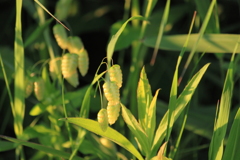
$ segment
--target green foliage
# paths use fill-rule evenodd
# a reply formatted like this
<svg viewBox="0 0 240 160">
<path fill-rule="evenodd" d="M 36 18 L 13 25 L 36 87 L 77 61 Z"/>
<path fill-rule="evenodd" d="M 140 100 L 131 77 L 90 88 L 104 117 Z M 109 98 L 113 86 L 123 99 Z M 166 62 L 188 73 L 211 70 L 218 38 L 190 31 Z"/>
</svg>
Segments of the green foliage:
<svg viewBox="0 0 240 160">
<path fill-rule="evenodd" d="M 4 20 L 3 30 L 0 34 L 0 39 L 4 39 L 0 44 L 0 79 L 6 83 L 1 83 L 0 112 L 1 121 L 0 130 L 0 146 L 1 158 L 6 159 L 105 159 L 175 160 L 190 159 L 232 160 L 240 159 L 239 151 L 240 143 L 239 77 L 239 36 L 235 29 L 239 29 L 239 14 L 233 10 L 239 9 L 239 5 L 228 6 L 236 2 L 196 1 L 176 1 L 138 0 L 109 3 L 71 0 L 45 1 L 41 0 L 18 0 L 8 11 L 0 13 L 0 17 L 10 17 L 16 13 L 16 19 Z M 1 2 L 2 7 L 8 2 Z M 15 28 L 15 32 L 9 30 Z"/>
</svg>

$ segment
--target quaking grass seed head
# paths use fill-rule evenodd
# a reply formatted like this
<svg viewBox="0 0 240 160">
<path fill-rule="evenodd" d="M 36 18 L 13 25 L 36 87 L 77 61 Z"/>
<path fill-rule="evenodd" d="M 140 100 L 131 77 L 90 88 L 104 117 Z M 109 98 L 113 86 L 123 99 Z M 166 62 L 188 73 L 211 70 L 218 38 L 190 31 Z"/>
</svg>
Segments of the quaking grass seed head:
<svg viewBox="0 0 240 160">
<path fill-rule="evenodd" d="M 33 91 L 34 86 L 33 83 L 34 82 L 32 78 L 27 76 L 26 75 L 25 82 L 25 98 L 28 98 L 31 94 Z"/>
<path fill-rule="evenodd" d="M 103 109 L 100 110 L 97 115 L 97 119 L 101 129 L 105 132 L 107 130 L 108 124 L 108 119 L 107 110 L 103 108 Z"/>
<path fill-rule="evenodd" d="M 120 103 L 117 104 L 113 103 L 111 101 L 109 102 L 108 103 L 107 109 L 108 121 L 110 125 L 111 125 L 115 123 L 119 116 L 120 108 Z"/>
<path fill-rule="evenodd" d="M 122 73 L 121 69 L 119 65 L 115 64 L 116 65 L 111 66 L 108 71 L 108 73 L 109 71 L 110 81 L 116 82 L 116 83 L 119 89 L 120 87 L 121 89 L 122 83 Z"/>
<path fill-rule="evenodd" d="M 103 84 L 103 91 L 105 96 L 108 101 L 116 104 L 120 102 L 120 95 L 118 87 L 116 83 L 117 82 L 107 81 Z"/>
<path fill-rule="evenodd" d="M 68 45 L 68 39 L 67 34 L 65 28 L 63 28 L 63 26 L 59 24 L 55 24 L 57 25 L 54 25 L 53 30 L 54 36 L 60 48 L 61 47 L 63 49 L 67 49 Z"/>
<path fill-rule="evenodd" d="M 65 78 L 69 84 L 73 86 L 73 87 L 77 87 L 79 85 L 78 74 L 76 69 L 73 73 L 72 71 L 70 75 L 69 73 L 66 78 L 65 76 Z"/>
<path fill-rule="evenodd" d="M 74 72 L 75 74 L 78 64 L 78 55 L 76 54 L 72 54 L 68 53 L 66 54 L 62 57 L 62 59 L 61 68 L 63 77 L 66 78 L 70 77 Z"/>
<path fill-rule="evenodd" d="M 45 84 L 43 79 L 42 78 L 38 78 L 34 83 L 34 92 L 37 99 L 38 100 L 40 101 L 44 99 L 45 97 Z"/>
<path fill-rule="evenodd" d="M 83 44 L 80 38 L 76 36 L 71 36 L 69 37 L 68 38 L 68 42 L 67 46 L 68 45 L 67 47 L 69 52 L 72 53 L 76 53 L 76 54 L 83 50 L 84 48 Z"/>
<path fill-rule="evenodd" d="M 78 68 L 82 76 L 85 76 L 87 74 L 89 65 L 89 59 L 87 51 L 84 49 L 82 52 L 78 53 Z"/>
<path fill-rule="evenodd" d="M 50 60 L 49 65 L 49 72 L 52 79 L 55 80 L 57 78 L 58 74 L 61 74 L 61 60 L 58 56 L 57 58 L 53 59 Z M 59 70 L 60 73 L 58 73 Z"/>
</svg>

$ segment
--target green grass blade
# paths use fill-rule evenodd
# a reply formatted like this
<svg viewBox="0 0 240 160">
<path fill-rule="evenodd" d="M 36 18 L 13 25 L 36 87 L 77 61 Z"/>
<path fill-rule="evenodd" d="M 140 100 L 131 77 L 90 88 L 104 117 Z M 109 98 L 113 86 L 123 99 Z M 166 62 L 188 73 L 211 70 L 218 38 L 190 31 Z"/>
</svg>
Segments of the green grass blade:
<svg viewBox="0 0 240 160">
<path fill-rule="evenodd" d="M 14 143 L 6 141 L 1 141 L 0 139 L 0 145 L 1 143 L 0 148 L 0 152 L 8 151 L 16 148 L 18 146 Z"/>
<path fill-rule="evenodd" d="M 93 120 L 82 118 L 68 118 L 66 119 L 59 119 L 61 120 L 65 120 L 71 123 L 75 124 L 88 130 L 99 135 L 107 138 L 112 141 L 116 143 L 127 150 L 139 159 L 142 160 L 144 160 L 143 159 L 141 155 L 129 140 L 121 134 L 115 130 L 110 127 L 109 126 L 105 132 L 104 133 L 100 127 L 98 122 Z"/>
<path fill-rule="evenodd" d="M 197 11 L 201 19 L 204 20 L 204 16 L 205 18 L 207 11 L 208 13 L 208 8 L 210 4 L 210 1 L 206 1 L 202 2 L 202 1 L 195 0 L 194 2 L 195 2 L 197 9 Z M 206 33 L 219 33 L 219 24 L 215 22 L 217 21 L 218 23 L 217 19 L 213 19 L 218 17 L 214 17 L 215 12 L 214 11 L 216 11 L 217 13 L 217 11 L 213 9 L 213 14 L 210 17 L 208 24 L 206 28 Z"/>
<path fill-rule="evenodd" d="M 129 21 L 138 19 L 139 20 L 144 20 L 145 18 L 141 16 L 136 16 L 129 18 L 121 27 L 115 35 L 113 35 L 107 47 L 107 60 L 109 65 L 112 59 L 113 54 L 115 46 L 116 43 L 119 37 L 125 28 L 127 24 Z"/>
<path fill-rule="evenodd" d="M 240 116 L 240 108 L 239 108 L 234 120 L 234 121 L 231 128 L 227 144 L 224 152 L 223 159 L 224 160 L 235 160 L 240 159 L 240 152 L 238 151 L 240 147 Z"/>
<path fill-rule="evenodd" d="M 157 97 L 160 90 L 161 89 L 158 89 L 155 94 L 150 104 L 148 111 L 146 112 L 147 118 L 146 123 L 147 121 L 146 130 L 147 131 L 145 131 L 148 137 L 148 141 L 152 142 L 151 143 L 151 145 L 155 134 L 156 124 L 156 107 Z"/>
<path fill-rule="evenodd" d="M 150 152 L 150 142 L 144 130 L 143 129 L 129 110 L 122 104 L 121 105 L 122 111 L 122 115 L 124 120 L 128 127 L 136 138 L 138 142 L 140 150 L 141 149 L 145 154 L 146 152 L 146 156 L 148 156 Z"/>
<path fill-rule="evenodd" d="M 150 85 L 145 71 L 145 67 L 143 67 L 141 71 L 139 80 L 138 84 L 137 93 L 138 111 L 138 114 L 139 122 L 142 128 L 146 131 L 147 120 L 147 116 L 149 116 L 146 114 L 148 110 L 150 103 L 152 100 L 152 93 Z"/>
<path fill-rule="evenodd" d="M 214 127 L 214 131 L 212 139 L 210 144 L 209 153 L 209 159 L 214 160 L 222 159 L 223 149 L 224 146 L 223 145 L 224 138 L 226 134 L 228 119 L 229 119 L 229 115 L 231 103 L 233 88 L 233 72 L 234 74 L 233 67 L 233 63 L 235 54 L 233 54 L 231 60 L 230 65 L 229 65 L 225 81 L 221 97 L 220 102 L 219 110 L 217 115 L 216 122 Z M 237 46 L 236 44 L 235 49 L 236 51 Z"/>
<path fill-rule="evenodd" d="M 3 75 L 6 85 L 7 91 L 9 96 L 11 109 L 12 109 L 13 116 L 15 117 L 14 102 L 13 100 L 11 91 L 9 85 L 8 79 L 4 65 L 3 61 L 2 60 L 2 56 L 0 53 L 0 61 L 2 69 Z"/>
<path fill-rule="evenodd" d="M 204 34 L 198 43 L 198 47 L 197 45 L 195 52 L 217 53 L 232 53 L 236 43 L 238 41 L 239 35 L 237 34 Z M 163 36 L 159 48 L 164 50 L 181 51 L 181 50 L 184 45 L 185 40 L 186 40 L 188 35 L 186 34 L 182 34 L 184 35 L 173 35 Z M 191 51 L 199 36 L 199 34 L 191 34 L 189 40 L 188 44 L 186 47 L 186 51 Z M 154 48 L 156 37 L 146 37 L 143 42 L 146 46 Z M 240 53 L 240 48 L 236 49 L 236 53 Z"/>
<path fill-rule="evenodd" d="M 210 64 L 207 64 L 201 68 L 192 78 L 179 96 L 176 103 L 177 108 L 174 111 L 174 122 L 177 119 L 191 99 L 202 77 L 206 71 L 209 65 Z M 165 137 L 166 135 L 166 131 L 168 122 L 168 118 L 169 110 L 164 116 L 161 121 L 157 129 L 152 148 L 152 156 L 156 155 L 158 148 L 159 150 L 160 145 Z M 171 125 L 170 127 L 172 127 Z"/>
<path fill-rule="evenodd" d="M 27 37 L 26 41 L 25 41 L 24 45 L 25 49 L 27 47 L 32 43 L 41 35 L 42 35 L 44 30 L 49 26 L 52 21 L 52 19 L 47 20 L 43 25 L 41 25 L 34 30 L 32 34 L 31 32 L 31 35 Z"/>
<path fill-rule="evenodd" d="M 157 38 L 156 43 L 154 49 L 153 55 L 150 63 L 152 65 L 154 65 L 156 57 L 158 52 L 159 46 L 161 42 L 162 37 L 164 32 L 164 29 L 167 23 L 169 13 L 170 7 L 170 0 L 167 0 L 164 11 L 162 19 L 160 25 Z"/>
<path fill-rule="evenodd" d="M 17 137 L 20 137 L 23 131 L 23 127 L 22 125 L 24 116 L 25 108 L 25 96 L 24 98 L 25 93 L 24 74 L 24 48 L 22 38 L 22 31 L 21 16 L 22 4 L 22 0 L 16 0 L 16 20 L 15 33 L 14 52 L 15 75 L 14 88 L 14 110 L 13 112 L 15 113 L 14 120 L 14 130 Z"/>
<path fill-rule="evenodd" d="M 63 158 L 68 159 L 70 155 L 71 154 L 62 151 L 56 150 L 52 148 L 42 145 L 26 141 L 13 138 L 1 135 L 0 136 L 0 137 L 7 140 L 15 143 L 18 144 L 33 148 L 34 149 L 38 149 L 36 150 L 42 151 L 46 153 L 54 155 L 54 156 Z M 75 157 L 74 160 L 81 160 L 83 159 L 79 157 Z"/>
<path fill-rule="evenodd" d="M 200 40 L 201 40 L 208 24 L 213 10 L 215 3 L 216 5 L 216 0 L 212 0 L 212 1 L 207 12 L 202 25 L 199 32 L 199 36 L 198 36 L 197 40 L 192 49 L 184 66 L 183 70 L 181 74 L 181 77 L 184 77 L 182 76 L 186 73 L 185 72 L 187 69 L 192 59 Z"/>
</svg>

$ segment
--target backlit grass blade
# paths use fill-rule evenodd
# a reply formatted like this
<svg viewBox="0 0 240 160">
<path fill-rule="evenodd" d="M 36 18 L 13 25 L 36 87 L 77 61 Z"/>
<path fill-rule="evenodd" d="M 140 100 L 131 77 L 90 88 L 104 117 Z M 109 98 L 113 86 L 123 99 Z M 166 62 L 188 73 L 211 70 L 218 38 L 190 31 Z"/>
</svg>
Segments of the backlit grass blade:
<svg viewBox="0 0 240 160">
<path fill-rule="evenodd" d="M 135 156 L 140 160 L 144 160 L 143 159 L 141 155 L 129 140 L 120 133 L 110 127 L 108 127 L 106 131 L 102 131 L 101 127 L 100 127 L 98 122 L 93 120 L 82 118 L 70 118 L 64 119 L 65 118 L 59 120 L 64 120 L 77 125 L 86 129 L 101 136 L 105 137 L 112 141 L 116 143 L 127 150 Z"/>
<path fill-rule="evenodd" d="M 212 139 L 210 144 L 209 153 L 209 159 L 213 160 L 217 160 L 222 159 L 223 151 L 224 143 L 223 145 L 224 138 L 226 134 L 227 127 L 229 116 L 230 109 L 232 96 L 233 88 L 233 73 L 234 73 L 233 69 L 234 63 L 233 64 L 235 54 L 235 52 L 232 56 L 231 61 L 229 65 L 225 81 L 221 97 L 220 101 L 219 110 L 217 114 L 215 126 L 214 124 L 214 131 Z M 236 51 L 236 49 L 238 45 L 236 45 L 235 49 Z"/>
<path fill-rule="evenodd" d="M 148 140 L 152 143 L 155 133 L 156 125 L 156 105 L 158 94 L 160 90 L 161 89 L 158 89 L 155 94 L 151 102 L 150 101 L 150 105 L 147 112 L 146 111 L 147 118 L 146 123 L 147 121 L 146 130 L 147 131 L 145 131 L 148 137 Z"/>
<path fill-rule="evenodd" d="M 110 64 L 113 54 L 115 46 L 116 43 L 119 37 L 125 28 L 127 24 L 129 21 L 138 19 L 139 20 L 144 20 L 145 18 L 141 16 L 135 16 L 130 18 L 121 26 L 121 27 L 115 35 L 113 35 L 109 43 L 108 42 L 107 51 L 107 58 L 108 64 Z"/>
<path fill-rule="evenodd" d="M 139 80 L 138 84 L 137 93 L 138 111 L 138 116 L 139 122 L 141 126 L 144 130 L 146 130 L 147 120 L 147 116 L 149 115 L 145 114 L 148 112 L 148 108 L 152 99 L 152 93 L 150 85 L 145 71 L 145 67 L 143 67 L 141 71 Z"/>
<path fill-rule="evenodd" d="M 45 152 L 45 153 L 54 155 L 54 156 L 62 158 L 67 159 L 70 157 L 70 154 L 65 152 L 54 149 L 46 146 L 35 143 L 30 142 L 22 140 L 9 137 L 1 135 L 0 136 L 0 137 L 9 141 L 13 142 L 17 144 L 22 145 L 33 148 L 34 149 Z M 82 160 L 82 158 L 76 156 L 74 159 L 75 160 Z"/>
<path fill-rule="evenodd" d="M 238 34 L 204 34 L 200 40 L 199 39 L 198 45 L 196 48 L 196 52 L 217 53 L 232 53 L 233 49 L 235 45 L 238 40 L 239 36 Z M 187 34 L 183 34 L 181 35 L 169 35 L 163 36 L 159 48 L 164 50 L 181 51 L 181 50 L 188 35 Z M 186 47 L 186 51 L 191 51 L 198 38 L 199 34 L 191 34 L 189 38 L 189 41 L 187 46 Z M 143 42 L 146 46 L 154 48 L 155 40 L 156 42 L 156 37 L 146 37 Z M 240 53 L 240 48 L 237 48 L 236 53 Z"/>
<path fill-rule="evenodd" d="M 228 140 L 224 153 L 223 158 L 223 160 L 235 160 L 240 159 L 240 153 L 239 151 L 240 145 L 239 141 L 240 143 L 240 108 L 239 108 L 234 120 L 233 124 L 232 125 Z"/>
<path fill-rule="evenodd" d="M 216 2 L 216 0 L 212 0 L 212 1 L 207 12 L 204 20 L 199 32 L 199 35 L 196 42 L 193 47 L 191 51 L 185 64 L 182 72 L 180 77 L 183 77 L 192 59 L 200 40 L 201 40 L 205 31 L 211 16 L 214 6 Z"/>
<path fill-rule="evenodd" d="M 15 32 L 14 51 L 14 63 L 15 67 L 14 96 L 14 108 L 13 112 L 14 118 L 14 130 L 17 137 L 20 138 L 22 134 L 23 130 L 23 125 L 22 127 L 25 110 L 25 92 L 24 73 L 24 48 L 22 38 L 22 31 L 21 16 L 22 4 L 22 0 L 16 0 L 16 21 Z"/>
<path fill-rule="evenodd" d="M 219 13 L 214 13 L 217 12 L 216 7 L 214 7 L 212 13 L 213 13 L 210 17 L 208 24 L 206 28 L 206 33 L 219 33 L 219 24 L 217 23 L 218 21 L 217 17 L 214 15 Z M 210 3 L 210 1 L 203 1 L 205 2 L 199 1 L 194 1 L 196 5 L 197 9 L 197 11 L 201 19 L 204 20 L 204 16 L 205 17 L 209 7 Z"/>
<path fill-rule="evenodd" d="M 158 52 L 159 46 L 160 45 L 164 30 L 165 27 L 167 23 L 169 13 L 170 7 L 170 0 L 167 0 L 164 11 L 162 19 L 160 25 L 157 38 L 156 43 L 154 49 L 153 55 L 150 63 L 152 65 L 154 65 L 156 57 Z"/>
<path fill-rule="evenodd" d="M 122 110 L 122 116 L 129 129 L 130 129 L 132 133 L 138 142 L 139 147 L 142 152 L 146 154 L 146 157 L 148 157 L 150 153 L 150 142 L 144 130 L 143 129 L 132 114 L 123 104 L 121 104 Z"/>
<path fill-rule="evenodd" d="M 210 64 L 207 64 L 201 68 L 192 78 L 179 96 L 176 103 L 177 108 L 175 108 L 173 116 L 174 116 L 174 122 L 177 119 L 183 110 L 189 102 L 191 99 L 202 77 L 206 71 L 209 65 Z M 156 155 L 158 148 L 159 150 L 160 145 L 165 137 L 166 135 L 166 130 L 167 128 L 169 111 L 167 111 L 167 112 L 162 119 L 157 129 L 152 148 L 152 156 Z M 172 127 L 171 125 L 170 127 Z"/>
</svg>

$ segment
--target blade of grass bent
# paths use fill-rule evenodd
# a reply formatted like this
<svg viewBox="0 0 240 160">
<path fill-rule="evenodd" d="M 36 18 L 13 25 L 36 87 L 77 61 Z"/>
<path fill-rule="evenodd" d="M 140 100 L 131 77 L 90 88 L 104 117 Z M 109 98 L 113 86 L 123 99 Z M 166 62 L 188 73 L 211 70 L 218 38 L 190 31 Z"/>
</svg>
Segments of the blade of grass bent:
<svg viewBox="0 0 240 160">
<path fill-rule="evenodd" d="M 240 147 L 240 116 L 240 108 L 239 108 L 236 115 L 234 119 L 234 121 L 232 125 L 228 139 L 228 141 L 224 152 L 223 159 L 224 160 L 235 160 L 240 159 L 240 152 L 238 151 Z"/>
<path fill-rule="evenodd" d="M 209 159 L 214 160 L 222 159 L 223 149 L 224 146 L 223 145 L 224 138 L 226 134 L 227 126 L 229 115 L 231 103 L 233 88 L 233 73 L 234 73 L 233 69 L 234 63 L 233 64 L 236 48 L 237 50 L 238 45 L 238 43 L 235 47 L 234 53 L 233 54 L 231 58 L 231 61 L 229 65 L 222 93 L 220 101 L 219 109 L 216 122 L 214 128 L 213 136 L 210 144 L 209 153 Z"/>
<path fill-rule="evenodd" d="M 107 51 L 107 58 L 108 64 L 110 64 L 113 54 L 115 46 L 116 43 L 119 37 L 129 21 L 137 19 L 140 20 L 144 20 L 145 18 L 141 16 L 135 16 L 130 18 L 121 26 L 121 27 L 115 35 L 113 35 L 109 43 L 108 42 Z"/>
<path fill-rule="evenodd" d="M 90 119 L 80 118 L 70 118 L 64 119 L 65 118 L 59 120 L 64 120 L 77 125 L 86 129 L 92 132 L 101 136 L 105 137 L 121 146 L 127 150 L 139 159 L 142 160 L 143 160 L 142 156 L 141 155 L 128 139 L 118 132 L 110 127 L 109 126 L 105 132 L 100 128 L 100 127 L 98 122 Z"/>
<path fill-rule="evenodd" d="M 176 104 L 177 108 L 174 111 L 174 122 L 177 119 L 183 110 L 189 102 L 197 87 L 202 77 L 206 71 L 209 65 L 210 64 L 207 64 L 201 68 L 192 78 L 182 92 L 178 98 Z M 168 122 L 168 116 L 169 112 L 168 110 L 162 119 L 157 129 L 152 148 L 152 156 L 156 155 L 157 151 L 159 148 L 163 140 L 166 135 L 166 131 Z M 172 127 L 171 125 L 170 127 Z"/>
</svg>

